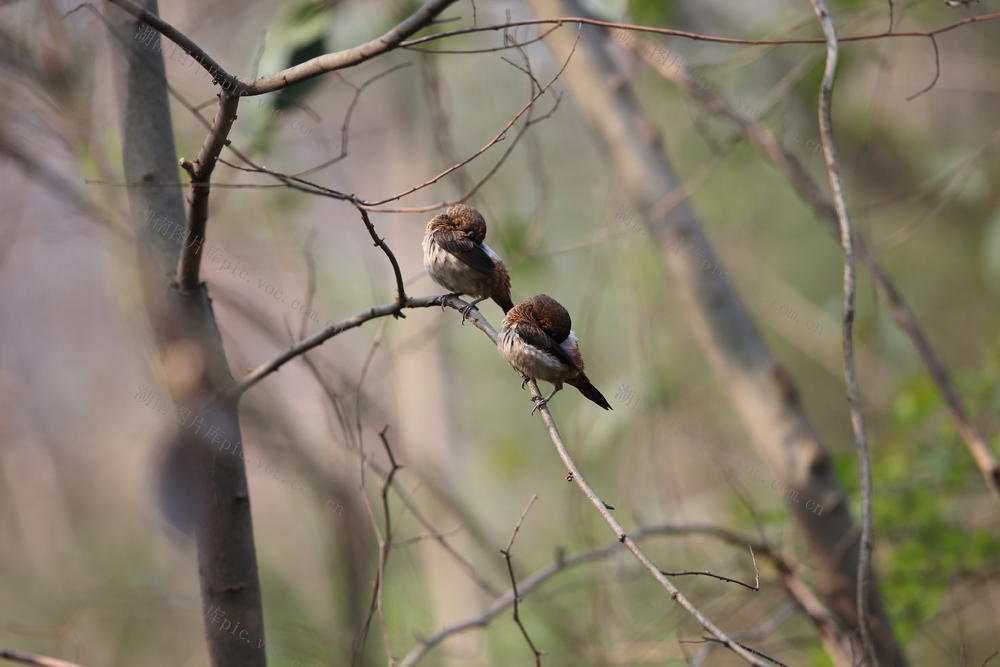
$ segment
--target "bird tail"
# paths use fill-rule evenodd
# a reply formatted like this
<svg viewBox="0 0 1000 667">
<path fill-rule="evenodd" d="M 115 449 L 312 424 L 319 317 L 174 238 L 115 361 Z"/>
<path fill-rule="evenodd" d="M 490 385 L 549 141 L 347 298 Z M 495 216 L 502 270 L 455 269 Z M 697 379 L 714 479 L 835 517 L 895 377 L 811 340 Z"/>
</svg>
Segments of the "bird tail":
<svg viewBox="0 0 1000 667">
<path fill-rule="evenodd" d="M 589 380 L 582 372 L 579 377 L 566 381 L 570 384 L 578 389 L 584 396 L 607 411 L 612 409 L 609 403 L 601 393 Z"/>
<path fill-rule="evenodd" d="M 514 307 L 509 293 L 496 294 L 491 297 L 494 302 L 502 309 L 505 314 Z"/>
</svg>

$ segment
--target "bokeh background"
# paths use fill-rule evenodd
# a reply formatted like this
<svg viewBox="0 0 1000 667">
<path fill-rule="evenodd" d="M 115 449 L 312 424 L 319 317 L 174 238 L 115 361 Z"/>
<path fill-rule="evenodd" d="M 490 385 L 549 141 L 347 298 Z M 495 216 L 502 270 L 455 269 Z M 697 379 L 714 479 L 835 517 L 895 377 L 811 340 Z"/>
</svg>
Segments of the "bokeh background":
<svg viewBox="0 0 1000 667">
<path fill-rule="evenodd" d="M 177 430 L 138 287 L 140 271 L 128 226 L 109 31 L 96 12 L 72 2 L 18 2 L 0 6 L 0 191 L 3 203 L 0 249 L 0 646 L 41 652 L 90 665 L 206 665 L 194 544 L 165 520 L 158 492 L 167 444 Z M 361 460 L 388 467 L 378 434 L 383 428 L 401 465 L 390 500 L 397 546 L 389 557 L 384 598 L 385 633 L 397 659 L 436 629 L 482 614 L 493 598 L 438 544 L 401 495 L 462 555 L 493 592 L 509 589 L 501 549 L 531 495 L 538 494 L 512 550 L 519 577 L 614 538 L 566 475 L 520 383 L 482 334 L 450 310 L 426 309 L 346 332 L 265 380 L 245 397 L 242 418 L 271 664 L 345 665 L 368 610 L 378 553 L 364 494 L 381 522 L 380 479 Z M 791 555 L 802 551 L 780 484 L 755 456 L 717 377 L 696 344 L 660 260 L 599 143 L 567 93 L 552 116 L 532 127 L 471 201 L 490 223 L 488 242 L 508 261 L 515 299 L 546 291 L 570 309 L 592 379 L 616 408 L 605 414 L 570 388 L 553 400 L 553 412 L 579 464 L 627 525 L 710 523 L 767 539 Z M 1000 85 L 1000 23 L 981 23 L 939 36 L 940 78 L 931 90 L 908 101 L 935 77 L 934 49 L 926 38 L 876 40 L 844 46 L 835 104 L 836 133 L 853 219 L 902 288 L 996 452 L 1000 410 Z M 859 369 L 874 456 L 876 563 L 897 634 L 914 665 L 980 664 L 998 649 L 1000 548 L 996 506 L 917 357 L 860 269 L 857 335 Z M 622 51 L 621 57 L 736 288 L 800 389 L 804 405 L 856 502 L 857 464 L 840 369 L 840 249 L 779 174 L 674 87 Z M 356 97 L 345 158 L 310 176 L 338 190 L 377 200 L 422 182 L 486 144 L 527 100 L 531 89 L 514 52 L 433 55 L 401 49 L 369 63 L 243 103 L 232 141 L 272 169 L 290 173 L 312 168 L 343 152 L 342 124 L 359 85 L 397 65 Z M 350 206 L 275 186 L 272 180 L 219 165 L 214 177 L 214 187 L 204 269 L 233 371 L 237 376 L 286 349 L 298 335 L 394 298 L 392 271 Z M 548 665 L 653 665 L 737 663 L 734 655 L 705 651 L 699 627 L 625 554 L 565 571 L 525 598 L 520 615 Z M 265 72 L 374 37 L 413 11 L 412 2 L 247 2 L 161 2 L 161 14 L 235 73 Z M 734 46 L 652 37 L 743 111 L 770 126 L 825 187 L 814 112 L 824 50 L 814 45 Z M 711 617 L 789 664 L 829 665 L 812 625 L 796 611 L 763 562 L 759 593 L 701 577 L 678 579 L 680 587 Z M 819 34 L 807 2 L 638 1 L 589 3 L 602 17 L 720 35 L 777 38 Z M 507 610 L 488 625 L 447 639 L 424 659 L 427 665 L 528 665 L 531 653 Z M 188 108 L 215 101 L 209 76 L 180 51 L 164 48 L 178 154 L 192 159 L 205 135 Z M 669 537 L 646 543 L 661 567 L 753 579 L 746 552 L 703 538 Z M 395 251 L 413 296 L 442 292 L 422 271 L 419 243 L 428 214 L 373 214 L 373 221 Z M 509 138 L 452 176 L 399 202 L 414 207 L 457 198 L 493 168 Z M 992 2 L 953 9 L 936 0 L 896 1 L 897 26 L 920 31 L 990 10 Z M 829 3 L 842 34 L 882 32 L 888 23 L 887 4 L 837 0 Z M 521 2 L 479 1 L 479 23 L 531 17 Z M 360 664 L 386 664 L 382 624 L 375 618 Z M 493 32 L 433 43 L 436 48 L 476 49 L 501 43 Z M 541 79 L 557 69 L 543 43 L 524 50 Z M 461 2 L 444 13 L 466 26 L 472 6 Z M 502 313 L 487 301 L 481 311 L 497 327 Z"/>
</svg>

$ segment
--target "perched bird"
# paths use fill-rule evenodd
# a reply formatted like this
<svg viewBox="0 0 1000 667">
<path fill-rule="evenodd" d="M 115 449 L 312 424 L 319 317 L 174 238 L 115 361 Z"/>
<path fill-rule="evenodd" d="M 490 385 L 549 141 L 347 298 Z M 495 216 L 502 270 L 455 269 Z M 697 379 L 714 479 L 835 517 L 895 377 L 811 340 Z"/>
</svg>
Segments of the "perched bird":
<svg viewBox="0 0 1000 667">
<path fill-rule="evenodd" d="M 584 364 L 577 337 L 571 329 L 571 318 L 565 308 L 549 295 L 541 294 L 516 304 L 505 316 L 497 340 L 498 350 L 514 369 L 527 379 L 532 378 L 549 382 L 555 386 L 550 396 L 539 399 L 533 411 L 543 406 L 562 388 L 564 382 L 576 387 L 586 397 L 604 409 L 611 409 L 610 404 L 584 373 Z"/>
<path fill-rule="evenodd" d="M 463 311 L 463 321 L 480 301 L 490 298 L 507 313 L 513 306 L 510 294 L 510 277 L 502 260 L 484 241 L 486 234 L 486 224 L 482 215 L 474 208 L 460 204 L 449 207 L 446 212 L 436 216 L 428 222 L 422 244 L 424 266 L 432 279 L 456 295 L 464 294 L 475 298 Z"/>
</svg>

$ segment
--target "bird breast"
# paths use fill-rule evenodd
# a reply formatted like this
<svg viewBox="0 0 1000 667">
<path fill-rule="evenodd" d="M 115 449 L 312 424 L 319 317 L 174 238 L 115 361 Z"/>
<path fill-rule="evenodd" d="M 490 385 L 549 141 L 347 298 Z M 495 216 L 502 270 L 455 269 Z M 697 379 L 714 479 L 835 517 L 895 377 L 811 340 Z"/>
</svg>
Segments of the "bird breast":
<svg viewBox="0 0 1000 667">
<path fill-rule="evenodd" d="M 559 384 L 577 375 L 577 369 L 568 366 L 552 354 L 524 341 L 513 328 L 504 325 L 498 336 L 498 348 L 506 360 L 518 371 L 530 377 L 555 384 Z M 571 332 L 562 345 L 572 359 L 579 359 L 578 340 L 575 333 Z"/>
<path fill-rule="evenodd" d="M 444 249 L 435 241 L 432 235 L 428 234 L 424 238 L 422 246 L 424 267 L 433 280 L 450 291 L 477 297 L 491 295 L 491 277 L 473 269 Z M 496 262 L 499 258 L 486 244 L 482 244 L 485 251 Z"/>
</svg>

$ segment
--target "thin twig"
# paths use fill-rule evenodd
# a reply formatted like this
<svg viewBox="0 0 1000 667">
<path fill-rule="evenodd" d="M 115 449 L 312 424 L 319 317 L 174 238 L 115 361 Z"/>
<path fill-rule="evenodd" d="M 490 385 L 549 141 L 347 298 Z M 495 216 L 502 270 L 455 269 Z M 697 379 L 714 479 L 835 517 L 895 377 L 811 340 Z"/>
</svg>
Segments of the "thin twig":
<svg viewBox="0 0 1000 667">
<path fill-rule="evenodd" d="M 459 29 L 434 34 L 401 42 L 398 46 L 407 47 L 453 36 L 477 32 L 502 30 L 512 27 L 528 25 L 577 24 L 679 37 L 694 40 L 727 44 L 754 45 L 825 44 L 825 39 L 813 38 L 765 39 L 728 38 L 668 28 L 661 28 L 578 17 L 555 17 L 521 20 L 492 25 Z M 900 31 L 858 35 L 841 38 L 841 42 L 863 41 L 886 38 L 909 37 L 927 37 L 944 33 L 969 24 L 1000 19 L 1000 13 L 992 13 L 972 17 L 968 17 L 942 27 L 926 31 Z"/>
<path fill-rule="evenodd" d="M 0 658 L 23 664 L 34 665 L 41 667 L 84 667 L 76 663 L 41 655 L 18 651 L 12 649 L 0 648 Z"/>
<path fill-rule="evenodd" d="M 789 667 L 784 663 L 779 661 L 753 648 L 740 643 L 745 649 L 768 660 L 769 661 L 781 667 Z M 709 636 L 703 636 L 702 638 L 705 642 L 718 643 L 722 643 L 717 638 Z"/>
<path fill-rule="evenodd" d="M 474 566 L 445 539 L 446 534 L 436 529 L 413 502 L 411 498 L 400 489 L 398 484 L 394 484 L 392 488 L 408 511 L 427 529 L 428 533 L 459 565 L 465 572 L 486 594 L 495 598 L 501 595 L 501 591 L 485 579 Z M 342 409 L 336 393 L 330 385 L 329 380 L 312 361 L 308 355 L 302 355 L 308 368 L 324 392 L 340 419 L 345 436 L 350 437 L 352 430 L 346 426 L 347 418 L 341 415 Z M 350 450 L 369 468 L 384 481 L 389 473 L 369 457 L 363 456 L 358 445 Z M 360 403 L 360 382 L 364 379 L 362 374 L 356 389 L 356 398 Z"/>
<path fill-rule="evenodd" d="M 373 202 L 365 202 L 366 208 L 377 207 L 402 198 L 431 185 L 458 169 L 464 166 L 489 149 L 506 138 L 506 134 L 515 123 L 526 113 L 532 110 L 538 99 L 557 81 L 564 71 L 572 57 L 572 51 L 556 72 L 545 85 L 541 87 L 501 129 L 494 137 L 473 154 L 458 163 L 454 164 L 422 183 L 407 189 L 395 195 Z"/>
<path fill-rule="evenodd" d="M 345 113 L 340 132 L 341 137 L 340 144 L 340 150 L 337 156 L 311 168 L 290 175 L 294 177 L 302 177 L 324 169 L 348 157 L 349 145 L 350 125 L 362 93 L 372 84 L 380 79 L 400 70 L 410 66 L 410 63 L 401 63 L 371 77 L 358 86 L 351 84 L 346 78 L 341 75 L 341 79 L 354 89 L 355 93 Z"/>
<path fill-rule="evenodd" d="M 751 664 L 760 666 L 764 664 L 752 653 L 731 638 L 692 604 L 656 566 L 634 540 L 626 532 L 610 512 L 606 503 L 597 495 L 574 462 L 563 441 L 553 416 L 544 402 L 538 411 L 549 432 L 550 437 L 572 480 L 583 493 L 614 532 L 620 541 L 669 594 L 671 599 L 676 601 L 708 631 L 722 642 L 725 646 Z M 543 398 L 535 380 L 529 380 L 527 384 L 534 400 L 538 401 Z"/>
<path fill-rule="evenodd" d="M 940 60 L 940 54 L 936 38 L 933 34 L 928 37 L 932 45 L 934 56 L 935 68 L 935 72 L 931 81 L 926 87 L 907 97 L 906 101 L 910 101 L 931 90 L 939 80 L 941 71 Z"/>
<path fill-rule="evenodd" d="M 808 596 L 810 604 L 808 609 L 802 609 L 806 613 L 828 614 L 811 591 L 793 573 L 791 564 L 766 543 L 756 542 L 746 536 L 718 526 L 703 524 L 663 524 L 636 529 L 631 539 L 642 541 L 653 537 L 668 536 L 710 536 L 732 545 L 748 545 L 772 561 L 785 583 L 785 578 L 795 581 Z M 474 628 L 484 628 L 496 617 L 513 604 L 515 595 L 509 591 L 497 599 L 479 616 L 451 625 L 420 641 L 401 662 L 399 667 L 413 667 L 431 650 L 449 637 Z M 622 552 L 620 542 L 616 540 L 606 545 L 568 556 L 560 555 L 554 563 L 521 580 L 516 588 L 521 598 L 564 570 L 609 558 Z M 802 607 L 797 595 L 789 591 L 790 596 Z"/>
<path fill-rule="evenodd" d="M 385 242 L 384 239 L 378 236 L 365 208 L 358 206 L 357 209 L 360 214 L 365 226 L 371 237 L 375 246 L 379 247 L 385 254 L 389 260 L 393 270 L 397 288 L 397 303 L 403 304 L 408 300 L 405 291 L 404 280 L 399 265 L 393 252 Z M 395 318 L 400 318 L 406 317 L 398 311 L 392 314 Z"/>
<path fill-rule="evenodd" d="M 871 584 L 872 530 L 872 480 L 869 447 L 865 428 L 860 391 L 854 357 L 854 331 L 856 284 L 854 248 L 854 238 L 841 180 L 833 138 L 831 106 L 839 53 L 838 42 L 832 20 L 823 0 L 810 0 L 827 40 L 827 56 L 820 92 L 818 110 L 821 141 L 835 207 L 839 223 L 841 243 L 843 250 L 843 339 L 844 371 L 848 404 L 857 445 L 861 482 L 861 541 L 858 560 L 857 589 L 858 624 L 865 652 L 872 667 L 878 667 L 878 660 L 869 624 L 869 589 Z"/>
<path fill-rule="evenodd" d="M 760 583 L 759 572 L 753 550 L 752 546 L 747 544 L 751 558 L 755 575 L 755 582 L 751 585 L 737 579 L 732 578 L 706 571 L 695 571 L 691 570 L 679 571 L 672 571 L 660 570 L 664 575 L 671 576 L 686 576 L 693 575 L 706 576 L 720 580 L 725 582 L 737 584 L 756 592 L 760 590 Z"/>
<path fill-rule="evenodd" d="M 506 547 L 500 550 L 505 559 L 506 564 L 512 587 L 513 601 L 513 618 L 520 630 L 533 654 L 536 667 L 541 667 L 541 653 L 535 645 L 522 622 L 519 615 L 519 609 L 520 599 L 510 553 L 513 543 L 528 512 L 537 499 L 537 495 L 533 494 L 515 526 Z"/>
</svg>

